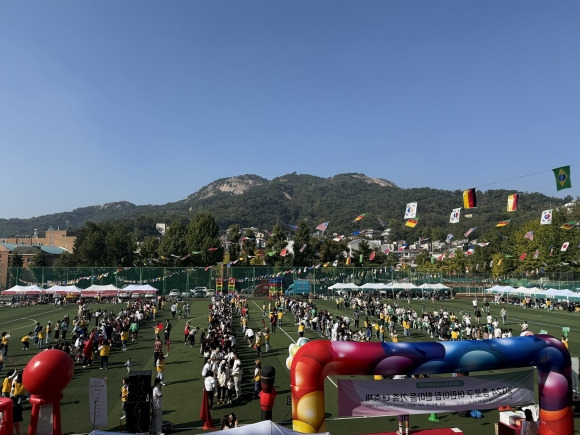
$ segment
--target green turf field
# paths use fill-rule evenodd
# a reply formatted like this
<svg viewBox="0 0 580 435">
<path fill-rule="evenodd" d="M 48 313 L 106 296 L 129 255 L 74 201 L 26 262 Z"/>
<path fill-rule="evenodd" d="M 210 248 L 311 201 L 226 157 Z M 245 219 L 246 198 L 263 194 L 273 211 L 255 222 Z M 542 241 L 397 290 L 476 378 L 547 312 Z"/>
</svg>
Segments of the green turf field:
<svg viewBox="0 0 580 435">
<path fill-rule="evenodd" d="M 153 370 L 153 323 L 142 327 L 138 341 L 128 343 L 128 350 L 124 353 L 119 346 L 112 349 L 107 371 L 99 369 L 97 356 L 95 366 L 86 368 L 76 365 L 74 378 L 64 392 L 61 408 L 64 433 L 89 433 L 92 429 L 89 417 L 89 404 L 88 383 L 90 377 L 106 377 L 108 385 L 108 426 L 104 430 L 116 430 L 120 429 L 121 403 L 120 396 L 121 380 L 127 374 L 124 364 L 129 356 L 133 362 L 133 370 Z M 186 319 L 172 321 L 172 346 L 165 372 L 167 386 L 163 387 L 163 408 L 164 420 L 174 423 L 174 432 L 189 433 L 202 433 L 199 415 L 203 384 L 201 374 L 203 359 L 197 346 L 193 349 L 183 344 L 183 331 Z M 0 306 L 0 331 L 11 331 L 9 354 L 2 376 L 11 367 L 22 369 L 29 359 L 38 352 L 31 339 L 31 350 L 21 351 L 20 338 L 33 328 L 36 321 L 44 325 L 50 320 L 53 324 L 67 312 L 72 319 L 76 314 L 77 306 L 72 304 L 62 310 L 49 305 L 13 308 Z M 580 313 L 570 313 L 566 311 L 545 311 L 508 305 L 508 326 L 518 335 L 520 323 L 525 319 L 536 334 L 543 330 L 558 338 L 562 335 L 562 327 L 570 327 L 569 347 L 572 357 L 580 354 Z M 276 367 L 276 387 L 278 394 L 273 414 L 273 421 L 291 426 L 291 406 L 286 403 L 290 394 L 289 373 L 285 366 L 289 345 L 299 336 L 289 313 L 285 318 L 285 326 L 272 335 L 271 342 L 272 350 L 262 358 L 263 363 Z M 355 434 L 397 430 L 396 417 L 362 418 L 340 418 L 337 414 L 337 399 L 336 377 L 326 379 L 325 395 L 328 431 L 332 434 Z M 224 414 L 234 411 L 243 425 L 260 420 L 260 409 L 258 401 L 252 399 L 253 382 L 251 376 L 256 355 L 254 350 L 241 342 L 241 328 L 236 324 L 238 335 L 238 344 L 244 375 L 242 400 L 229 405 L 217 406 L 212 414 L 217 427 Z M 498 419 L 497 410 L 487 410 L 481 420 L 460 417 L 455 414 L 441 414 L 439 422 L 430 422 L 427 415 L 411 415 L 411 429 L 438 427 L 458 427 L 468 434 L 495 434 L 494 425 Z M 441 305 L 456 312 L 472 310 L 471 298 L 459 298 L 434 305 L 429 301 L 413 300 L 410 305 L 419 312 L 425 307 L 429 310 Z M 192 300 L 190 321 L 203 329 L 207 324 L 208 299 Z M 248 299 L 251 312 L 249 326 L 255 329 L 262 327 L 261 300 Z M 317 306 L 338 315 L 334 301 L 316 300 Z M 412 341 L 432 341 L 428 335 L 412 330 Z M 92 304 L 93 308 L 120 310 L 122 305 Z M 24 433 L 29 423 L 30 407 L 27 402 L 24 407 Z M 157 321 L 170 317 L 170 311 L 158 312 Z M 491 313 L 499 318 L 500 307 L 492 304 Z M 307 330 L 306 337 L 317 339 L 316 335 Z M 344 315 L 351 315 L 351 310 L 339 310 Z M 580 429 L 580 421 L 576 418 L 576 427 Z M 405 339 L 401 330 L 398 338 Z"/>
</svg>

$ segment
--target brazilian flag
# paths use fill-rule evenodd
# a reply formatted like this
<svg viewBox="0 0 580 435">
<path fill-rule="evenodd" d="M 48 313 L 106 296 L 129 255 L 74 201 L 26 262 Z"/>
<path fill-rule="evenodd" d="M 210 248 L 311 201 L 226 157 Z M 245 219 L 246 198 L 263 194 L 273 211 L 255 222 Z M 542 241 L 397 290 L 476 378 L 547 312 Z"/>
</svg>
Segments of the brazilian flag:
<svg viewBox="0 0 580 435">
<path fill-rule="evenodd" d="M 556 180 L 557 187 L 557 191 L 568 188 L 571 188 L 570 166 L 566 166 L 562 167 L 553 169 Z"/>
</svg>

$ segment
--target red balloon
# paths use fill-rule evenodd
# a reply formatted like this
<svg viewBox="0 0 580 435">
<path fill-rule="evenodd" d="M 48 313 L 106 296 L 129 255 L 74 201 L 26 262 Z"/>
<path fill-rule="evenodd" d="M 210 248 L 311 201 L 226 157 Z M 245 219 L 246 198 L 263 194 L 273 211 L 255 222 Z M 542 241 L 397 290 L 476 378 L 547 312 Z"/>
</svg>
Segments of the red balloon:
<svg viewBox="0 0 580 435">
<path fill-rule="evenodd" d="M 23 383 L 25 388 L 29 391 L 31 395 L 41 396 L 47 398 L 59 396 L 64 388 L 68 385 L 72 378 L 74 373 L 74 363 L 69 355 L 63 351 L 55 349 L 49 349 L 39 353 L 31 359 L 25 367 L 23 373 Z"/>
</svg>

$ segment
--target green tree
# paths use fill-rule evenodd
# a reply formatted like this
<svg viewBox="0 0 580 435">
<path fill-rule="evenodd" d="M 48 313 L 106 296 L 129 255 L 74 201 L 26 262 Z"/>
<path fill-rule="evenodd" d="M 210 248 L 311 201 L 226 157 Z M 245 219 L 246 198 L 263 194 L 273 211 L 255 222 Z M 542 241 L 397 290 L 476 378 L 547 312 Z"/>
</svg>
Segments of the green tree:
<svg viewBox="0 0 580 435">
<path fill-rule="evenodd" d="M 186 240 L 187 228 L 182 221 L 176 219 L 170 223 L 165 232 L 165 234 L 161 239 L 158 248 L 158 252 L 163 263 L 162 264 L 169 266 L 177 266 L 183 261 L 180 259 L 192 255 L 187 258 L 186 264 L 194 263 L 193 256 L 188 248 L 188 245 Z"/>
<path fill-rule="evenodd" d="M 48 257 L 46 253 L 41 249 L 39 249 L 32 259 L 30 266 L 33 267 L 46 267 L 48 264 Z"/>
<path fill-rule="evenodd" d="M 266 248 L 267 254 L 264 261 L 269 265 L 281 266 L 292 265 L 293 257 L 289 252 L 286 256 L 281 256 L 280 253 L 287 247 L 288 243 L 287 238 L 279 224 L 277 224 L 273 227 L 272 234 L 268 239 L 266 243 Z"/>
<path fill-rule="evenodd" d="M 19 268 L 23 267 L 23 258 L 21 254 L 17 253 L 13 253 L 10 257 L 10 267 L 19 267 Z"/>
<path fill-rule="evenodd" d="M 262 260 L 256 257 L 256 236 L 252 229 L 245 229 L 244 235 L 242 239 L 242 251 L 244 258 L 243 265 L 247 266 L 255 264 L 261 264 Z M 255 260 L 258 263 L 254 263 Z"/>
<path fill-rule="evenodd" d="M 142 261 L 146 266 L 151 266 L 155 264 L 151 261 L 154 259 L 157 259 L 159 255 L 159 251 L 160 241 L 159 237 L 155 236 L 147 236 L 141 244 L 140 249 L 140 257 Z"/>
<path fill-rule="evenodd" d="M 294 236 L 294 246 L 293 265 L 298 267 L 305 266 L 310 266 L 314 264 L 317 258 L 316 253 L 316 247 L 318 243 L 318 239 L 311 237 L 310 231 L 306 221 L 300 221 Z M 301 251 L 302 246 L 305 248 Z"/>
<path fill-rule="evenodd" d="M 193 266 L 207 266 L 214 265 L 223 261 L 224 251 L 220 241 L 220 230 L 216 220 L 210 213 L 204 212 L 199 212 L 191 221 L 187 229 L 186 239 L 187 247 L 191 252 L 200 252 L 200 254 L 192 256 L 193 262 Z"/>
<path fill-rule="evenodd" d="M 240 258 L 242 249 L 241 250 L 240 242 L 242 235 L 238 224 L 234 224 L 229 227 L 227 234 L 227 249 L 229 257 L 229 262 L 234 261 Z"/>
</svg>

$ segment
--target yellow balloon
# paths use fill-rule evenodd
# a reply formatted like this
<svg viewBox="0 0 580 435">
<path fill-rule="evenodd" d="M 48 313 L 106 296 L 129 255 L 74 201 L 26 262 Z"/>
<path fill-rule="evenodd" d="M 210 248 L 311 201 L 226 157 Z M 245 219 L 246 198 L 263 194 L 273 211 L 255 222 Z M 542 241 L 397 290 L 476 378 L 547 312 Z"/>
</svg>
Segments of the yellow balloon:
<svg viewBox="0 0 580 435">
<path fill-rule="evenodd" d="M 292 346 L 291 344 L 290 352 L 291 356 L 295 356 L 296 352 L 298 351 L 300 347 L 298 345 L 294 344 Z"/>
<path fill-rule="evenodd" d="M 294 357 L 290 356 L 286 359 L 286 366 L 289 371 L 291 368 L 291 366 L 293 358 Z"/>
<path fill-rule="evenodd" d="M 297 405 L 297 415 L 298 419 L 314 428 L 319 427 L 324 422 L 325 416 L 325 409 L 323 391 L 314 391 L 303 396 L 299 401 Z"/>
<path fill-rule="evenodd" d="M 293 422 L 292 429 L 295 431 L 305 433 L 316 433 L 317 431 L 315 428 L 302 421 L 298 420 L 293 420 Z"/>
</svg>

